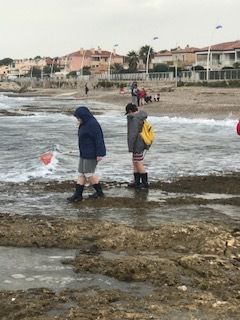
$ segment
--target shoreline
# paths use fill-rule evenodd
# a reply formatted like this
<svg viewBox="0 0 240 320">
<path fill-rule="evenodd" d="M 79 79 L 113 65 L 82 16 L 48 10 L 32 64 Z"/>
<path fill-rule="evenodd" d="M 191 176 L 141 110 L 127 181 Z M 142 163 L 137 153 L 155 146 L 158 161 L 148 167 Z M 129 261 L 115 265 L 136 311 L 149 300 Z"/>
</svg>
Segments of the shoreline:
<svg viewBox="0 0 240 320">
<path fill-rule="evenodd" d="M 146 103 L 144 107 L 149 114 L 159 116 L 166 115 L 175 116 L 196 117 L 224 119 L 228 118 L 235 119 L 240 118 L 239 102 L 240 98 L 240 88 L 217 88 L 195 87 L 179 87 L 169 91 L 163 91 L 159 90 L 161 96 L 159 102 Z M 66 89 L 47 89 L 37 88 L 24 92 L 8 93 L 7 96 L 20 97 L 28 97 L 45 96 L 52 97 L 55 99 L 60 99 L 66 97 L 72 100 L 80 100 L 86 102 L 90 102 L 92 101 L 117 105 L 124 108 L 127 103 L 131 102 L 131 96 L 128 90 L 125 94 L 121 94 L 118 89 L 91 89 L 87 98 L 82 90 Z M 157 92 L 149 88 L 148 94 L 153 95 Z"/>
<path fill-rule="evenodd" d="M 236 119 L 240 118 L 240 108 L 239 104 L 240 98 L 240 89 L 236 88 L 217 88 L 195 87 L 180 87 L 168 92 L 160 92 L 160 101 L 146 104 L 143 107 L 150 116 L 172 116 L 196 118 L 214 119 L 223 120 L 228 118 L 231 119 Z M 118 89 L 100 89 L 90 90 L 87 98 L 82 91 L 70 89 L 38 89 L 36 90 L 18 94 L 19 97 L 50 96 L 57 98 L 71 97 L 74 99 L 83 101 L 87 103 L 92 101 L 97 102 L 112 104 L 116 105 L 124 109 L 127 103 L 131 102 L 131 96 L 129 92 L 121 94 Z M 148 94 L 152 94 L 156 93 L 149 89 Z"/>
</svg>

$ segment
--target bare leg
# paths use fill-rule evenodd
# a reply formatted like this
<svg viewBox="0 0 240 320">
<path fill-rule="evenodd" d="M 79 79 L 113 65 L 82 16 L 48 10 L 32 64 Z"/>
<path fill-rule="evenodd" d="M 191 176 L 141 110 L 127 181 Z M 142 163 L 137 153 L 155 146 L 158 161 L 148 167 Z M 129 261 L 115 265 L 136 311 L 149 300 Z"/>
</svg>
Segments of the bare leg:
<svg viewBox="0 0 240 320">
<path fill-rule="evenodd" d="M 145 173 L 145 168 L 143 162 L 137 161 L 133 161 L 133 166 L 134 172 L 143 173 Z"/>
<path fill-rule="evenodd" d="M 85 185 L 86 181 L 86 180 L 85 176 L 78 176 L 77 180 L 77 184 L 84 185 Z"/>
<path fill-rule="evenodd" d="M 94 175 L 90 177 L 89 180 L 92 186 L 93 185 L 98 184 L 100 179 L 99 178 L 97 175 Z"/>
</svg>

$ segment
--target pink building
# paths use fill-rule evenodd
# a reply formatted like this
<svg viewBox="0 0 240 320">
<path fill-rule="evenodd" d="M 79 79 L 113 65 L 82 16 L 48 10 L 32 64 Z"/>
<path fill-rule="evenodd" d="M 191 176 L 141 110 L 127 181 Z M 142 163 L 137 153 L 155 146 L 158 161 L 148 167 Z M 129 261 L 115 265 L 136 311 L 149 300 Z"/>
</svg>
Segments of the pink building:
<svg viewBox="0 0 240 320">
<path fill-rule="evenodd" d="M 124 60 L 124 57 L 120 55 L 116 54 L 116 52 L 115 51 L 111 52 L 103 50 L 100 48 L 96 49 L 92 49 L 88 50 L 80 49 L 80 50 L 63 57 L 62 58 L 63 61 L 67 59 L 67 66 L 69 71 L 79 71 L 84 67 L 90 67 L 91 72 L 94 73 L 102 73 L 107 71 L 108 70 L 109 62 L 110 58 L 111 60 L 111 65 L 112 65 L 116 64 L 114 63 L 123 64 Z"/>
</svg>

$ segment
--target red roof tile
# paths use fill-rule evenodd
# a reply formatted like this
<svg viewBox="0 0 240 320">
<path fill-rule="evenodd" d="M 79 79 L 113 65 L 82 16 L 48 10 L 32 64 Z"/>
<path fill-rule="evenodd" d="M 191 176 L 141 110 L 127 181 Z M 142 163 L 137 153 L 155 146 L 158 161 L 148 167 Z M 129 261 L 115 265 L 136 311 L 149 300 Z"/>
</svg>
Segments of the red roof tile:
<svg viewBox="0 0 240 320">
<path fill-rule="evenodd" d="M 162 56 L 172 56 L 172 52 L 167 50 L 163 52 L 161 52 L 161 51 L 155 54 L 155 56 L 159 57 Z"/>
<path fill-rule="evenodd" d="M 214 45 L 211 45 L 211 51 L 215 50 L 216 51 L 228 51 L 236 49 L 240 49 L 240 40 L 236 40 L 236 41 L 222 43 Z M 202 51 L 207 51 L 208 49 L 208 47 L 205 47 L 196 51 L 199 51 L 197 52 Z"/>
<path fill-rule="evenodd" d="M 76 56 L 80 56 L 84 55 L 84 51 L 85 51 L 85 57 L 109 57 L 111 53 L 111 52 L 103 50 L 93 49 L 94 50 L 79 50 L 68 55 L 70 57 Z M 115 57 L 122 57 L 122 56 L 115 53 L 114 56 Z"/>
</svg>

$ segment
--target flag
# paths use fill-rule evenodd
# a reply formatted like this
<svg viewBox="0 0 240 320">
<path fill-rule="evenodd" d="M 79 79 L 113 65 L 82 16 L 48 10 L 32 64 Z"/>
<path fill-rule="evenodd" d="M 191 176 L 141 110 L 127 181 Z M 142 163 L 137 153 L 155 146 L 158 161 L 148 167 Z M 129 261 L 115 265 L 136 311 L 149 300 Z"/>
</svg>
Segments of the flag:
<svg viewBox="0 0 240 320">
<path fill-rule="evenodd" d="M 222 27 L 222 25 L 218 25 L 217 24 L 216 29 L 221 29 Z"/>
<path fill-rule="evenodd" d="M 52 151 L 50 151 L 43 153 L 41 156 L 40 154 L 40 159 L 43 164 L 46 165 L 50 164 L 52 160 L 53 156 L 53 155 Z"/>
</svg>

